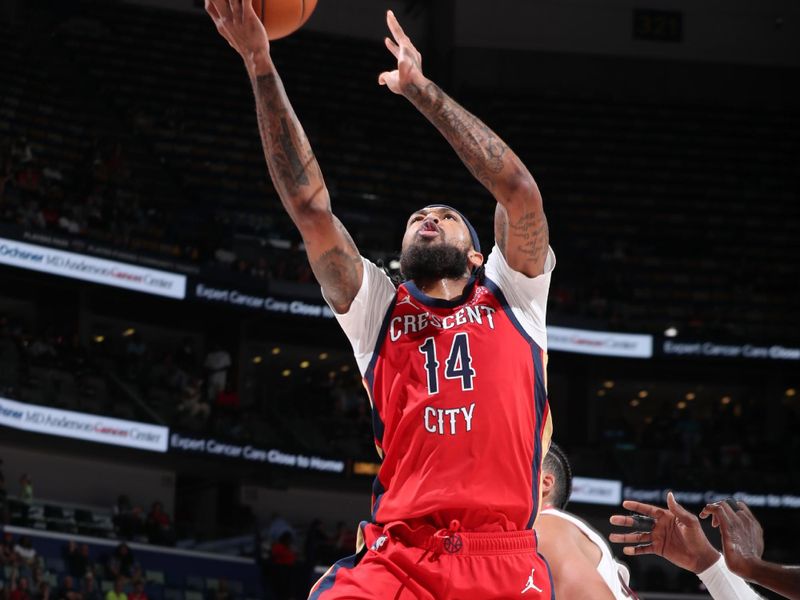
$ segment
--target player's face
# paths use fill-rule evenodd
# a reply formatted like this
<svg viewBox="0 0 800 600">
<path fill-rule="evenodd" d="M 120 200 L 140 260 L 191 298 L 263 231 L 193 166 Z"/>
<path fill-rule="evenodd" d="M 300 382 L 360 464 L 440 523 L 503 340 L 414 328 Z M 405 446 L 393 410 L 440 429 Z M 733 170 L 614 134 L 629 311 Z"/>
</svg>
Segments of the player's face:
<svg viewBox="0 0 800 600">
<path fill-rule="evenodd" d="M 461 278 L 469 272 L 471 254 L 477 254 L 472 249 L 472 241 L 467 227 L 462 218 L 454 211 L 441 207 L 418 210 L 409 218 L 403 241 L 401 260 L 401 270 L 406 279 L 419 280 L 427 280 L 443 278 Z"/>
<path fill-rule="evenodd" d="M 468 250 L 472 243 L 468 228 L 459 215 L 454 211 L 441 207 L 434 207 L 420 210 L 412 214 L 407 223 L 402 245 L 403 252 L 412 245 L 428 246 L 435 244 L 450 244 Z"/>
</svg>

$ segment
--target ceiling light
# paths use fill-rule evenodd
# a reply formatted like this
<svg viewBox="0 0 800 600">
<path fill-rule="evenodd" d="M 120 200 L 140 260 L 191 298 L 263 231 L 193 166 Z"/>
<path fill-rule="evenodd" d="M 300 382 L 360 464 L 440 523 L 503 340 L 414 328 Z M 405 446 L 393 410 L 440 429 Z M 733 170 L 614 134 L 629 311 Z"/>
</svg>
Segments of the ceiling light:
<svg viewBox="0 0 800 600">
<path fill-rule="evenodd" d="M 255 355 L 252 359 L 253 364 L 259 364 L 263 361 L 262 356 L 258 355 L 256 357 Z"/>
<path fill-rule="evenodd" d="M 669 338 L 675 337 L 678 335 L 678 331 L 675 327 L 671 326 L 664 331 L 664 336 L 667 337 L 671 337 Z"/>
<path fill-rule="evenodd" d="M 291 370 L 287 369 L 284 369 L 281 374 L 284 377 L 289 377 L 291 374 Z"/>
<path fill-rule="evenodd" d="M 638 392 L 638 397 L 643 399 L 648 397 L 649 393 L 647 390 L 642 390 Z"/>
<path fill-rule="evenodd" d="M 105 338 L 103 335 L 95 335 L 93 339 L 96 343 L 100 343 L 104 342 Z"/>
<path fill-rule="evenodd" d="M 326 352 L 323 352 L 319 354 L 318 358 L 321 360 L 326 360 L 329 356 L 330 355 Z"/>
<path fill-rule="evenodd" d="M 731 401 L 731 397 L 729 396 L 724 396 L 721 398 L 721 402 L 723 405 L 727 405 L 730 404 Z"/>
<path fill-rule="evenodd" d="M 122 333 L 122 337 L 129 337 L 135 334 L 137 332 L 136 331 L 133 327 L 125 329 Z"/>
<path fill-rule="evenodd" d="M 640 402 L 638 399 L 635 398 L 630 401 L 630 406 L 634 408 L 639 406 Z"/>
<path fill-rule="evenodd" d="M 281 351 L 280 347 L 273 347 L 271 351 L 272 355 L 278 355 Z"/>
<path fill-rule="evenodd" d="M 598 389 L 596 393 L 598 397 L 604 397 L 606 394 L 606 390 L 604 389 Z"/>
<path fill-rule="evenodd" d="M 795 388 L 789 388 L 785 391 L 785 395 L 788 397 L 792 397 L 796 396 L 796 392 L 797 393 Z"/>
<path fill-rule="evenodd" d="M 677 408 L 681 410 L 685 409 L 687 407 L 687 403 L 685 401 L 681 401 L 677 403 Z"/>
<path fill-rule="evenodd" d="M 608 381 L 604 381 L 603 386 L 608 389 L 610 389 L 614 387 L 615 383 L 613 380 L 606 380 Z"/>
<path fill-rule="evenodd" d="M 685 395 L 685 399 L 689 401 L 695 400 L 696 398 L 696 394 L 693 392 L 689 392 Z"/>
<path fill-rule="evenodd" d="M 309 367 L 310 366 L 310 362 L 308 360 L 304 360 L 299 364 L 300 368 L 305 369 Z"/>
</svg>

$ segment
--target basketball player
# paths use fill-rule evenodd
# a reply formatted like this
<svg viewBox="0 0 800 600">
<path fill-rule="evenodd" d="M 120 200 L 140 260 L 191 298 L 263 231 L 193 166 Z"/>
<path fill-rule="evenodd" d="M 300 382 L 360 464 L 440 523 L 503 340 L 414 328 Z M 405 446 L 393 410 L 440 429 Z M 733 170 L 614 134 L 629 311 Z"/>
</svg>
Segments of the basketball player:
<svg viewBox="0 0 800 600">
<path fill-rule="evenodd" d="M 592 527 L 576 516 L 564 511 L 572 491 L 572 473 L 567 457 L 556 444 L 552 443 L 542 466 L 542 511 L 536 524 L 540 551 L 551 567 L 556 597 L 572 600 L 612 600 L 637 599 L 636 595 L 628 586 L 630 577 L 628 567 L 616 561 L 605 539 Z"/>
<path fill-rule="evenodd" d="M 283 204 L 302 236 L 312 269 L 351 344 L 372 403 L 375 442 L 383 462 L 374 486 L 372 518 L 360 525 L 359 553 L 336 564 L 312 589 L 311 599 L 448 599 L 553 598 L 547 565 L 538 553 L 532 527 L 539 510 L 541 462 L 550 442 L 551 424 L 545 386 L 545 309 L 554 256 L 548 245 L 548 230 L 539 190 L 527 168 L 497 135 L 423 75 L 421 57 L 390 11 L 385 45 L 397 62 L 397 68 L 380 74 L 377 82 L 410 101 L 445 137 L 470 171 L 495 198 L 495 245 L 485 262 L 476 232 L 462 212 L 444 205 L 424 206 L 409 216 L 402 243 L 401 269 L 407 281 L 396 288 L 383 271 L 360 255 L 352 239 L 333 213 L 322 173 L 270 57 L 269 39 L 249 0 L 206 0 L 206 8 L 221 34 L 243 58 L 254 89 L 260 133 L 271 177 Z"/>
</svg>

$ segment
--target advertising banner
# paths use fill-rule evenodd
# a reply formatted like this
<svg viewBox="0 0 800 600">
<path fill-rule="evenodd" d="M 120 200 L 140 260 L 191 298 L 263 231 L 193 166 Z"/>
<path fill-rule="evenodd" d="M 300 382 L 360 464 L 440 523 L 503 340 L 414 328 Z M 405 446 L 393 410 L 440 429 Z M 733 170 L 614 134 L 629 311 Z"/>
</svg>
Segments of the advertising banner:
<svg viewBox="0 0 800 600">
<path fill-rule="evenodd" d="M 103 416 L 23 403 L 0 397 L 0 425 L 16 429 L 51 435 L 156 452 L 166 452 L 168 441 L 168 431 L 166 427 L 144 423 L 124 420 Z"/>
<path fill-rule="evenodd" d="M 570 502 L 578 502 L 591 504 L 612 505 L 620 505 L 622 501 L 622 482 L 617 480 L 600 479 L 577 476 L 573 478 L 573 489 L 570 498 Z"/>
<path fill-rule="evenodd" d="M 185 298 L 186 280 L 185 275 L 100 258 L 17 241 L 0 237 L 0 264 L 7 265 L 134 291 L 177 299 Z"/>
<path fill-rule="evenodd" d="M 653 336 L 644 334 L 631 334 L 614 332 L 586 330 L 554 326 L 547 326 L 548 340 L 548 350 L 606 356 L 646 359 L 653 357 Z"/>
<path fill-rule="evenodd" d="M 202 301 L 223 304 L 229 306 L 273 313 L 327 319 L 334 319 L 334 312 L 323 302 L 311 302 L 298 299 L 290 299 L 248 292 L 236 287 L 232 287 L 228 285 L 210 284 L 205 282 L 194 282 L 189 291 L 189 297 Z"/>
<path fill-rule="evenodd" d="M 661 355 L 669 357 L 692 358 L 734 359 L 757 360 L 781 360 L 796 361 L 800 360 L 800 347 L 791 347 L 775 344 L 770 345 L 743 343 L 726 344 L 709 341 L 662 339 L 659 345 Z"/>
<path fill-rule="evenodd" d="M 312 455 L 308 456 L 271 448 L 261 448 L 254 445 L 220 441 L 214 438 L 201 437 L 173 432 L 170 437 L 169 444 L 170 450 L 174 451 L 226 458 L 267 464 L 303 470 L 341 474 L 345 473 L 346 464 L 344 460 L 327 459 Z"/>
<path fill-rule="evenodd" d="M 668 491 L 672 491 L 677 501 L 683 504 L 696 505 L 703 505 L 720 501 L 731 497 L 739 501 L 744 502 L 753 507 L 800 509 L 800 495 L 777 493 L 753 493 L 742 491 L 722 492 L 714 490 L 698 491 L 691 491 L 660 488 L 636 488 L 627 485 L 623 490 L 623 498 L 643 502 L 661 505 L 666 504 L 666 495 Z"/>
</svg>

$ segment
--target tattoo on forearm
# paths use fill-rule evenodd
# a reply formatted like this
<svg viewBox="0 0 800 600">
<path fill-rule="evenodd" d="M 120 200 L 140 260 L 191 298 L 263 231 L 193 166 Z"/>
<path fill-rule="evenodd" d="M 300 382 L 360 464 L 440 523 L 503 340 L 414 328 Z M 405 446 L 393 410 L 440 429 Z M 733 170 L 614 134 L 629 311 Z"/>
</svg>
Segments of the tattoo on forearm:
<svg viewBox="0 0 800 600">
<path fill-rule="evenodd" d="M 547 221 L 543 213 L 528 212 L 515 222 L 508 222 L 508 232 L 515 250 L 521 254 L 525 259 L 532 261 L 539 261 L 545 256 L 549 243 L 549 231 Z"/>
<path fill-rule="evenodd" d="M 293 112 L 277 75 L 272 73 L 257 77 L 254 82 L 258 123 L 270 175 L 279 194 L 284 201 L 303 192 L 305 196 L 323 187 L 321 172 L 308 140 Z M 312 185 L 316 183 L 315 190 L 302 190 L 301 188 Z"/>
<path fill-rule="evenodd" d="M 496 183 L 497 177 L 503 170 L 507 163 L 507 155 L 508 147 L 489 127 L 450 98 L 435 84 L 431 82 L 424 89 L 412 84 L 406 90 L 408 97 L 428 119 L 432 122 L 448 141 L 473 175 L 491 191 Z"/>
<path fill-rule="evenodd" d="M 338 310 L 346 308 L 346 304 L 351 301 L 357 291 L 358 282 L 360 282 L 359 271 L 361 259 L 355 244 L 342 224 L 337 220 L 336 225 L 344 237 L 345 246 L 335 246 L 325 251 L 318 257 L 310 261 L 311 266 L 316 278 L 325 291 L 327 296 Z"/>
</svg>

